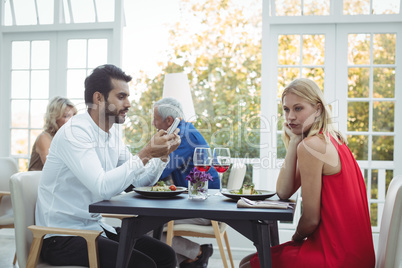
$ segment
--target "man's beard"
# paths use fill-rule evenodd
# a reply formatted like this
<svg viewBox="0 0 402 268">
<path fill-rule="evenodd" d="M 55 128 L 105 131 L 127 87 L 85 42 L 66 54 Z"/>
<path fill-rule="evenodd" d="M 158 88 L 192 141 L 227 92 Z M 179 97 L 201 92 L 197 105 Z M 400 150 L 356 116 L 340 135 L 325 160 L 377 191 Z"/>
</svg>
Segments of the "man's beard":
<svg viewBox="0 0 402 268">
<path fill-rule="evenodd" d="M 113 111 L 109 109 L 109 104 L 106 100 L 106 104 L 105 115 L 107 119 L 108 117 L 109 121 L 113 121 L 113 123 L 122 124 L 125 122 L 125 115 L 124 117 L 120 115 L 120 112 L 125 111 L 127 111 L 127 109 L 119 110 L 120 111 L 114 110 Z"/>
</svg>

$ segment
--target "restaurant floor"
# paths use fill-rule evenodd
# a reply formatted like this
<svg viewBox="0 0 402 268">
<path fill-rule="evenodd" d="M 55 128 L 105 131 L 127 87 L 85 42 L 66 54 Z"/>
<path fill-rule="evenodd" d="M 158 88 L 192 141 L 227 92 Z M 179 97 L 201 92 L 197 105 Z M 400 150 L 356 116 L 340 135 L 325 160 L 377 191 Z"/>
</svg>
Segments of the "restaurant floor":
<svg viewBox="0 0 402 268">
<path fill-rule="evenodd" d="M 0 268 L 14 268 L 19 266 L 17 265 L 13 267 L 12 263 L 15 251 L 14 234 L 14 229 L 1 229 L 0 232 Z M 221 260 L 218 248 L 214 248 L 214 253 L 210 259 L 208 267 L 211 268 L 222 268 L 223 266 L 222 260 Z M 240 260 L 234 260 L 235 267 L 238 267 Z"/>
</svg>

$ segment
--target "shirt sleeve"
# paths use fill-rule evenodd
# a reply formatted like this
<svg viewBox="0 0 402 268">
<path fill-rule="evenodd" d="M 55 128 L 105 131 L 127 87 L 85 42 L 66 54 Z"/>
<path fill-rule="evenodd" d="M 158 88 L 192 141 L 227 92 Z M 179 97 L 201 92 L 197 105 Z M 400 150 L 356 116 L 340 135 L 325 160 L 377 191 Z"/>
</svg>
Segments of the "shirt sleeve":
<svg viewBox="0 0 402 268">
<path fill-rule="evenodd" d="M 79 126 L 72 127 L 70 135 L 67 134 L 59 137 L 61 139 L 55 149 L 60 159 L 67 166 L 80 182 L 94 194 L 105 200 L 107 200 L 126 189 L 131 183 L 138 186 L 149 185 L 158 179 L 157 175 L 161 173 L 167 164 L 159 159 L 151 159 L 145 167 L 141 159 L 137 156 L 130 155 L 128 160 L 119 166 L 106 171 L 103 167 L 97 154 L 96 150 L 100 150 L 96 141 L 92 140 L 91 135 L 86 129 Z"/>
</svg>

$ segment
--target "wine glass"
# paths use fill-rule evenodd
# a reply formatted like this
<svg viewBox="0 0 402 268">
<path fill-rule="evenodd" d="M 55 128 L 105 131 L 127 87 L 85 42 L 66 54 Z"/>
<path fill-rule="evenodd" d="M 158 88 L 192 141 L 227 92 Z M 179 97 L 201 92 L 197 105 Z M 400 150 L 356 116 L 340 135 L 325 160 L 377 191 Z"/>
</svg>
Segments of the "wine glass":
<svg viewBox="0 0 402 268">
<path fill-rule="evenodd" d="M 194 151 L 193 160 L 194 165 L 199 171 L 208 172 L 209 168 L 210 169 L 212 161 L 212 157 L 211 150 L 210 148 L 200 147 L 196 147 Z"/>
<path fill-rule="evenodd" d="M 230 152 L 229 148 L 215 148 L 213 151 L 213 157 L 212 164 L 215 169 L 219 174 L 220 186 L 220 192 L 222 192 L 222 179 L 223 173 L 227 171 L 230 165 Z"/>
</svg>

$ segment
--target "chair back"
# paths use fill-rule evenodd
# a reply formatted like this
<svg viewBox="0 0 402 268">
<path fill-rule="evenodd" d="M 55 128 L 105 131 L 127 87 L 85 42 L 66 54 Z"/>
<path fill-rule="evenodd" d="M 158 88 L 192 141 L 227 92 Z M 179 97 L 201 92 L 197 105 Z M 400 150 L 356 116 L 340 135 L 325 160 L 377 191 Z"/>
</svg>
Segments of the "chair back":
<svg viewBox="0 0 402 268">
<path fill-rule="evenodd" d="M 17 163 L 14 158 L 10 157 L 0 157 L 0 191 L 5 191 L 9 192 L 9 181 L 12 175 L 18 172 L 18 167 Z"/>
<path fill-rule="evenodd" d="M 17 163 L 14 158 L 8 157 L 0 157 L 0 228 L 12 228 L 13 221 L 13 212 L 11 203 L 11 199 L 9 193 L 10 192 L 9 187 L 9 182 L 12 175 L 18 172 L 18 168 Z"/>
<path fill-rule="evenodd" d="M 398 268 L 402 266 L 402 176 L 398 176 L 393 178 L 389 186 L 385 201 L 383 213 L 380 227 L 380 231 L 378 245 L 376 268 Z"/>
<path fill-rule="evenodd" d="M 18 264 L 20 268 L 26 268 L 26 265 L 33 236 L 31 232 L 27 227 L 35 224 L 35 210 L 39 183 L 42 171 L 30 171 L 14 174 L 11 178 L 10 183 L 10 187 L 13 210 L 14 210 L 14 219 L 15 235 L 16 249 Z"/>
<path fill-rule="evenodd" d="M 243 182 L 246 172 L 246 165 L 243 163 L 234 163 L 231 168 L 229 178 L 228 177 L 227 189 L 240 189 L 242 186 Z"/>
</svg>

